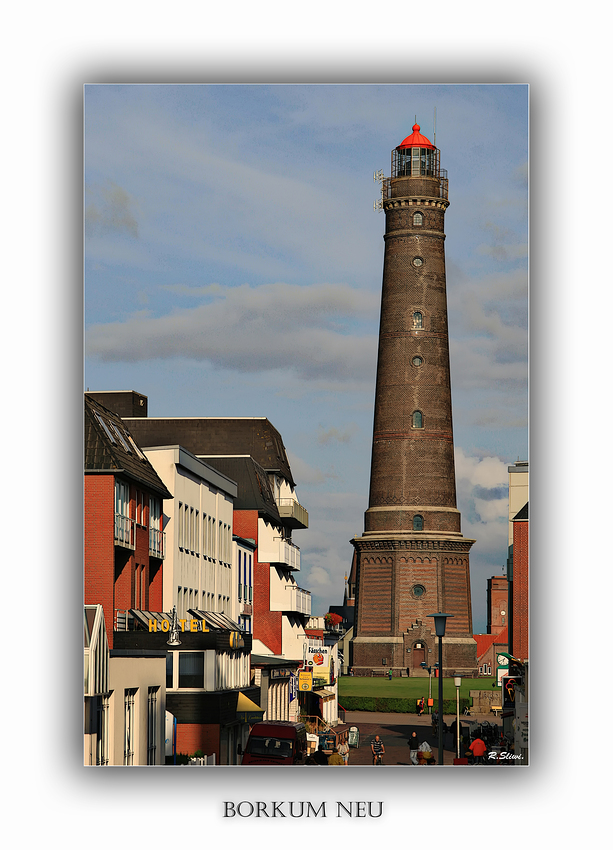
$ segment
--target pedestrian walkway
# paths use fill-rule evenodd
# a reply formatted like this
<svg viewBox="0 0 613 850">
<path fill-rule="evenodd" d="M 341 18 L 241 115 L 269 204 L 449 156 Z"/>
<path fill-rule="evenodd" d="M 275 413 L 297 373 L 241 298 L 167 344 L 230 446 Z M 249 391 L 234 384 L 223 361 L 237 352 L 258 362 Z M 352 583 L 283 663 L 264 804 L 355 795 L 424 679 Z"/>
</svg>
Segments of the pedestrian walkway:
<svg viewBox="0 0 613 850">
<path fill-rule="evenodd" d="M 354 712 L 346 711 L 343 727 L 357 726 L 360 732 L 358 748 L 350 748 L 349 766 L 372 766 L 371 740 L 378 734 L 383 742 L 386 752 L 382 763 L 387 766 L 412 766 L 409 756 L 408 740 L 414 730 L 420 742 L 426 741 L 433 751 L 435 762 L 438 763 L 438 736 L 434 735 L 431 724 L 431 716 L 427 714 L 420 716 L 413 714 L 366 712 Z M 443 765 L 452 765 L 456 754 L 456 742 L 450 731 L 444 734 Z M 461 724 L 466 726 L 470 723 L 487 721 L 493 725 L 501 726 L 492 716 L 477 715 L 460 717 Z M 444 715 L 444 721 L 448 727 L 456 720 L 456 715 Z"/>
</svg>

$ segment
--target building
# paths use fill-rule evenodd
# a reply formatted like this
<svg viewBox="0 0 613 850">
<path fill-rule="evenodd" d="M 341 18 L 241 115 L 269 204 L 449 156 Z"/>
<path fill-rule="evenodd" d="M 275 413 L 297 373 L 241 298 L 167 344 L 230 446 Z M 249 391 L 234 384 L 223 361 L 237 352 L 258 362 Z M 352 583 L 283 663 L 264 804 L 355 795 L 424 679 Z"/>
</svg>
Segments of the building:
<svg viewBox="0 0 613 850">
<path fill-rule="evenodd" d="M 190 609 L 199 609 L 209 612 L 225 613 L 236 622 L 238 611 L 236 592 L 237 577 L 233 568 L 233 512 L 237 489 L 237 484 L 179 445 L 146 447 L 143 452 L 168 489 L 174 494 L 174 498 L 165 502 L 166 555 L 164 564 L 163 603 L 161 610 L 171 611 L 175 606 L 179 617 L 185 617 Z"/>
<path fill-rule="evenodd" d="M 165 536 L 163 502 L 172 496 L 119 416 L 86 393 L 85 397 L 84 508 L 84 600 L 86 605 L 102 604 L 110 649 L 113 650 L 113 633 L 129 608 L 162 610 L 163 594 L 163 563 L 165 555 Z"/>
<path fill-rule="evenodd" d="M 447 621 L 443 663 L 446 670 L 467 675 L 476 673 L 476 644 L 473 638 L 469 562 L 469 551 L 474 541 L 463 537 L 456 496 L 451 399 L 444 243 L 444 216 L 449 203 L 447 172 L 440 167 L 440 151 L 413 125 L 413 132 L 392 151 L 391 178 L 382 179 L 381 207 L 385 213 L 385 246 L 369 501 L 362 535 L 352 541 L 357 553 L 357 584 L 352 666 L 356 675 L 369 675 L 372 669 L 392 668 L 395 674 L 422 675 L 421 661 L 425 657 L 429 665 L 438 659 L 438 644 L 430 614 L 443 611 L 454 618 Z"/>
<path fill-rule="evenodd" d="M 512 574 L 510 578 L 510 592 L 512 603 L 512 629 L 509 647 L 509 653 L 521 661 L 527 661 L 529 657 L 529 503 L 526 503 L 513 518 L 513 547 Z"/>
<path fill-rule="evenodd" d="M 507 573 L 509 584 L 508 609 L 509 621 L 509 647 L 513 646 L 514 641 L 513 634 L 514 627 L 513 596 L 513 583 L 514 541 L 514 519 L 518 512 L 529 502 L 529 461 L 519 461 L 508 467 L 509 494 L 508 509 L 508 546 Z"/>
<path fill-rule="evenodd" d="M 487 581 L 487 634 L 497 634 L 503 631 L 508 625 L 508 580 L 506 576 L 492 576 Z"/>
<path fill-rule="evenodd" d="M 295 576 L 300 570 L 300 550 L 291 542 L 290 532 L 282 516 L 266 471 L 249 455 L 224 457 L 204 455 L 203 460 L 237 483 L 238 491 L 234 508 L 234 534 L 243 540 L 253 541 L 252 605 L 251 610 L 252 629 L 255 651 L 259 656 L 269 654 L 287 659 L 302 661 L 306 621 L 311 612 L 311 593 L 299 586 Z"/>
<path fill-rule="evenodd" d="M 133 610 L 129 614 L 126 630 L 115 633 L 116 648 L 127 654 L 146 656 L 161 654 L 164 664 L 166 709 L 174 718 L 176 752 L 190 757 L 199 751 L 203 756 L 214 757 L 214 762 L 221 765 L 238 764 L 249 733 L 249 721 L 243 716 L 245 712 L 262 717 L 258 704 L 259 688 L 252 686 L 249 659 L 251 648 L 251 636 L 239 630 L 236 624 L 223 614 L 191 609 L 181 618 L 158 612 Z"/>
<path fill-rule="evenodd" d="M 166 653 L 162 651 L 131 652 L 118 649 L 110 650 L 106 638 L 103 607 L 99 605 L 85 605 L 84 610 L 84 714 L 85 766 L 102 766 L 161 765 L 165 763 L 165 687 Z"/>
</svg>

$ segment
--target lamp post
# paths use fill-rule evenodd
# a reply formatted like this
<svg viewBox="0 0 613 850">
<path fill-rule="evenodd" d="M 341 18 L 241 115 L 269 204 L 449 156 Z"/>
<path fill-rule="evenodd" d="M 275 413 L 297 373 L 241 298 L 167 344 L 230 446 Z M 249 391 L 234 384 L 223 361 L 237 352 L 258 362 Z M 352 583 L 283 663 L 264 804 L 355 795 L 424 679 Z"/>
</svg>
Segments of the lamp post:
<svg viewBox="0 0 613 850">
<path fill-rule="evenodd" d="M 459 702 L 459 698 L 461 682 L 462 681 L 460 676 L 456 676 L 454 679 L 454 683 L 456 687 L 457 696 L 456 717 L 456 735 L 457 739 L 456 744 L 457 744 L 456 749 L 457 758 L 460 759 L 460 723 Z"/>
<path fill-rule="evenodd" d="M 437 662 L 432 666 L 427 666 L 426 662 L 421 662 L 420 666 L 423 668 L 428 670 L 429 678 L 429 687 L 428 710 L 428 714 L 432 713 L 431 701 L 432 697 L 431 682 L 431 678 L 433 666 L 436 669 L 439 666 Z"/>
<path fill-rule="evenodd" d="M 444 761 L 443 752 L 443 657 L 443 638 L 445 634 L 446 623 L 446 619 L 454 616 L 441 612 L 427 616 L 434 618 L 436 635 L 439 639 L 439 649 L 438 653 L 439 657 L 438 661 L 439 665 L 439 687 L 438 710 L 439 717 L 438 724 L 438 733 L 439 765 L 443 765 Z"/>
</svg>

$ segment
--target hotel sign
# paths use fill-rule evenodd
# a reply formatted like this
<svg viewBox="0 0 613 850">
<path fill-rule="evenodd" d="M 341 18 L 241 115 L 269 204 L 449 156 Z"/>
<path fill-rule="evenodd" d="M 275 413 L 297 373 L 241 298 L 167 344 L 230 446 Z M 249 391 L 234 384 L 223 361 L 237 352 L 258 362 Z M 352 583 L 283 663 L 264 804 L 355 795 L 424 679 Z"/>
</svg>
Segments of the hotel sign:
<svg viewBox="0 0 613 850">
<path fill-rule="evenodd" d="M 208 628 L 205 620 L 193 619 L 177 619 L 177 624 L 179 624 L 181 632 L 209 632 Z M 159 624 L 160 631 L 166 633 L 171 630 L 171 621 L 167 619 L 162 619 L 159 623 L 158 620 L 149 618 L 148 622 L 149 626 L 149 632 L 157 632 Z M 188 628 L 185 624 L 189 624 Z"/>
</svg>

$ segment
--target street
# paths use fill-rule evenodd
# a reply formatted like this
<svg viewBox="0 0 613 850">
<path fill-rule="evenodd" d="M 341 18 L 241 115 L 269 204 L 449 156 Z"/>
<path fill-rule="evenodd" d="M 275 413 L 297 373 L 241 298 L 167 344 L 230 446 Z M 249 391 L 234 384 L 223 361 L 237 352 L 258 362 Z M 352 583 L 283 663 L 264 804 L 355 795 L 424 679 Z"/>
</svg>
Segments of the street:
<svg viewBox="0 0 613 850">
<path fill-rule="evenodd" d="M 420 743 L 426 740 L 432 749 L 435 762 L 438 763 L 438 737 L 433 734 L 430 715 L 426 714 L 419 716 L 414 714 L 361 712 L 346 712 L 343 729 L 356 725 L 360 729 L 359 748 L 351 747 L 349 753 L 349 766 L 372 766 L 372 755 L 369 742 L 379 735 L 385 747 L 385 754 L 383 758 L 383 765 L 392 766 L 397 765 L 412 766 L 409 756 L 408 740 L 413 731 L 416 732 Z M 456 754 L 456 743 L 449 731 L 444 736 L 444 765 L 452 765 Z M 486 721 L 501 728 L 494 718 L 483 715 L 460 718 L 461 725 L 466 727 L 469 723 Z M 444 715 L 444 721 L 449 727 L 457 717 L 454 715 Z M 339 732 L 339 726 L 334 730 Z"/>
</svg>

